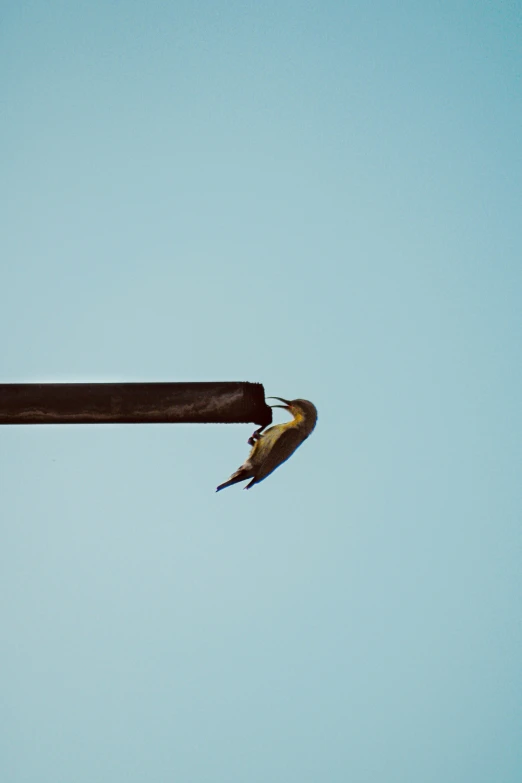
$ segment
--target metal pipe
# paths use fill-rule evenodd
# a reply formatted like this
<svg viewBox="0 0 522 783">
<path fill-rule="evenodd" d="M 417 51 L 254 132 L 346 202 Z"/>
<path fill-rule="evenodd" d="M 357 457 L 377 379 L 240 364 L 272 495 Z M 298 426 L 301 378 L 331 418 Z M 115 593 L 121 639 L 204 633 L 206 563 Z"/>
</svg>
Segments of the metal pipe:
<svg viewBox="0 0 522 783">
<path fill-rule="evenodd" d="M 0 424 L 49 424 L 150 423 L 253 423 L 266 426 L 272 422 L 272 410 L 266 403 L 263 385 L 259 383 L 238 382 L 146 383 L 64 383 L 0 384 Z"/>
</svg>

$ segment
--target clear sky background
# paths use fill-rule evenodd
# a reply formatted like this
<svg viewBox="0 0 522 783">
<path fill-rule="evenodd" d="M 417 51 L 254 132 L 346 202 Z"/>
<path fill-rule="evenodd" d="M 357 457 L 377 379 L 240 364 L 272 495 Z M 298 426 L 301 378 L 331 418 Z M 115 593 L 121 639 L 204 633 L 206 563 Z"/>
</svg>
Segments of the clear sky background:
<svg viewBox="0 0 522 783">
<path fill-rule="evenodd" d="M 268 394 L 311 399 L 319 409 L 318 429 L 290 461 L 254 490 L 213 491 L 246 458 L 252 425 L 2 427 L 0 434 L 0 680 L 0 775 L 3 783 L 347 783 L 518 783 L 522 778 L 521 300 L 522 296 L 522 29 L 520 3 L 510 2 L 189 1 L 4 1 L 0 14 L 1 180 L 0 382 L 261 380 Z"/>
</svg>

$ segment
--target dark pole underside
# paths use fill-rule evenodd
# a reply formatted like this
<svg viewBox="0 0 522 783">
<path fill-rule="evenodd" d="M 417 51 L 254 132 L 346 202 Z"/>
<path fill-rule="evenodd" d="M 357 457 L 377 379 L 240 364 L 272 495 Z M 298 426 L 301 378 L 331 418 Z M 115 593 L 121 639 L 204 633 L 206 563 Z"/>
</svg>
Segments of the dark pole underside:
<svg viewBox="0 0 522 783">
<path fill-rule="evenodd" d="M 259 383 L 232 382 L 168 383 L 102 383 L 0 384 L 0 424 L 161 423 L 252 423 L 266 426 L 272 422 L 272 409 L 266 404 L 263 385 Z"/>
</svg>

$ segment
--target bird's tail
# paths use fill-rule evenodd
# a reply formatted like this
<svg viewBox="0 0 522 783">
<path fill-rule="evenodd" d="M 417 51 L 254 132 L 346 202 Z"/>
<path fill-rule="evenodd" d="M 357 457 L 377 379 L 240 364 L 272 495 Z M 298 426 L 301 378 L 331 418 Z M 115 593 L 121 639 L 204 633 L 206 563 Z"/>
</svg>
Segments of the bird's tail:
<svg viewBox="0 0 522 783">
<path fill-rule="evenodd" d="M 252 477 L 253 475 L 252 471 L 241 467 L 225 482 L 220 485 L 216 488 L 216 492 Z"/>
</svg>

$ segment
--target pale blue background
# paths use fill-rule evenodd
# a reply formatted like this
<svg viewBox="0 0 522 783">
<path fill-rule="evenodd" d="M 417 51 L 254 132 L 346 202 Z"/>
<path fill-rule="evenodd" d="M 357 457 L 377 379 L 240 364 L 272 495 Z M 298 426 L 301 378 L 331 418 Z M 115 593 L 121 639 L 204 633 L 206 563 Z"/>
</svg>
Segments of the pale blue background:
<svg viewBox="0 0 522 783">
<path fill-rule="evenodd" d="M 317 783 L 518 783 L 522 778 L 522 535 L 521 531 L 522 65 L 521 5 L 516 2 L 216 2 L 13 0 L 1 6 L 1 197 L 0 381 L 261 380 L 269 394 L 313 399 L 319 410 L 318 429 L 291 461 L 253 491 L 213 491 L 246 457 L 251 426 L 12 427 L 0 429 L 1 627 L 0 777 L 3 783 Z"/>
</svg>

